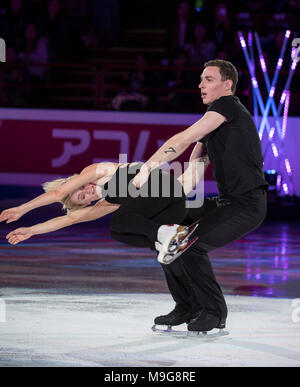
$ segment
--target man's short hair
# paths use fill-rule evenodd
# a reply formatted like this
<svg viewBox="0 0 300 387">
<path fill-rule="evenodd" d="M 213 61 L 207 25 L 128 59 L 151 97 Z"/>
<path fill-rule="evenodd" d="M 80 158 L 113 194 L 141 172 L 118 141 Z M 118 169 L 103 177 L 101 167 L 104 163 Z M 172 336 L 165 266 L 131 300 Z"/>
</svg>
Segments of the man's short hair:
<svg viewBox="0 0 300 387">
<path fill-rule="evenodd" d="M 222 81 L 231 80 L 232 80 L 232 87 L 231 89 L 233 93 L 235 93 L 236 87 L 238 80 L 238 73 L 236 68 L 231 62 L 219 59 L 215 59 L 217 60 L 211 60 L 207 62 L 204 64 L 204 68 L 208 67 L 209 66 L 213 66 L 218 67 L 220 72 Z"/>
</svg>

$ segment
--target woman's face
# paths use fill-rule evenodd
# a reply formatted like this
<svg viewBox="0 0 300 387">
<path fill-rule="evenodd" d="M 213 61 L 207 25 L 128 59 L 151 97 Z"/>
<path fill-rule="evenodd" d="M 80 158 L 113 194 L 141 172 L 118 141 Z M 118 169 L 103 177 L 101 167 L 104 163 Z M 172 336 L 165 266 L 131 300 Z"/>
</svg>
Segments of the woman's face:
<svg viewBox="0 0 300 387">
<path fill-rule="evenodd" d="M 71 194 L 70 197 L 71 202 L 76 205 L 88 205 L 93 201 L 98 200 L 100 197 L 99 193 L 97 193 L 97 186 L 94 184 L 89 183 L 78 189 Z"/>
</svg>

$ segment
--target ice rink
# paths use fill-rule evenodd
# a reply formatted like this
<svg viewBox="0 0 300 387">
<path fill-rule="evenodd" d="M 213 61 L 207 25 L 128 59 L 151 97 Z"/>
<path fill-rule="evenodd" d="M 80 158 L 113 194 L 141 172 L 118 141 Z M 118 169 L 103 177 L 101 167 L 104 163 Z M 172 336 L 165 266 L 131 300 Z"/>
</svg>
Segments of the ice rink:
<svg viewBox="0 0 300 387">
<path fill-rule="evenodd" d="M 188 337 L 154 333 L 151 328 L 155 316 L 169 311 L 173 304 L 170 296 L 166 294 L 137 294 L 133 293 L 89 294 L 80 295 L 60 294 L 52 290 L 37 291 L 21 289 L 5 288 L 2 292 L 2 300 L 5 300 L 6 309 L 5 322 L 0 323 L 1 338 L 0 343 L 0 366 L 89 366 L 126 367 L 135 366 L 158 367 L 248 366 L 269 367 L 288 366 L 300 366 L 300 322 L 293 322 L 293 316 L 300 316 L 289 299 L 276 299 L 241 296 L 227 296 L 229 311 L 226 330 L 230 335 L 218 337 Z M 2 321 L 5 312 L 2 304 Z M 186 329 L 184 324 L 177 329 Z"/>
<path fill-rule="evenodd" d="M 163 272 L 152 251 L 123 245 L 110 239 L 108 225 L 96 223 L 84 227 L 80 225 L 37 237 L 17 246 L 9 246 L 4 238 L 0 240 L 0 366 L 41 366 L 152 367 L 277 366 L 300 367 L 300 264 L 300 224 L 267 223 L 247 236 L 223 248 L 211 252 L 210 257 L 217 278 L 222 287 L 229 309 L 226 330 L 230 335 L 215 337 L 188 337 L 154 333 L 151 329 L 155 317 L 170 312 L 174 307 L 174 302 L 169 293 Z M 1 235 L 5 236 L 12 226 L 0 224 Z M 186 330 L 185 324 L 177 329 Z"/>
</svg>

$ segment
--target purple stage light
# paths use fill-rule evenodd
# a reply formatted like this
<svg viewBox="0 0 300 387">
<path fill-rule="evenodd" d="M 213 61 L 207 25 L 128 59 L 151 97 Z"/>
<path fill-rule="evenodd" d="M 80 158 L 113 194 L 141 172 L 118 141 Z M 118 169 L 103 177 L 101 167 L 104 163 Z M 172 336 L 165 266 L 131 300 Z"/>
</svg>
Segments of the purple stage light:
<svg viewBox="0 0 300 387">
<path fill-rule="evenodd" d="M 286 96 L 286 91 L 285 89 L 281 96 L 280 103 L 281 104 L 283 104 L 285 100 Z"/>
<path fill-rule="evenodd" d="M 277 158 L 279 154 L 278 153 L 277 147 L 276 147 L 275 143 L 272 143 L 272 149 L 274 157 Z"/>
<path fill-rule="evenodd" d="M 272 127 L 269 134 L 269 140 L 272 140 L 275 132 L 275 127 Z"/>
<path fill-rule="evenodd" d="M 258 87 L 258 85 L 257 81 L 255 77 L 253 77 L 251 78 L 253 87 L 256 88 Z"/>
<path fill-rule="evenodd" d="M 282 45 L 276 69 L 271 86 L 269 96 L 263 112 L 263 117 L 260 125 L 259 132 L 262 133 L 266 124 L 268 124 L 268 118 L 270 107 L 273 106 L 275 107 L 273 98 L 275 93 L 275 89 L 277 82 L 280 70 L 282 66 L 283 62 L 284 55 L 289 34 L 290 31 L 286 31 L 286 36 Z M 259 48 L 259 55 L 262 55 L 262 53 Z M 265 72 L 264 75 L 266 74 Z"/>
<path fill-rule="evenodd" d="M 264 111 L 264 105 L 257 81 L 255 76 L 253 64 L 251 63 L 249 55 L 247 49 L 246 45 L 245 40 L 241 32 L 239 31 L 238 33 L 240 41 L 245 57 L 245 59 L 247 63 L 251 77 L 251 82 L 253 86 L 253 88 L 255 92 L 256 101 L 258 102 L 258 105 L 263 115 Z M 270 131 L 270 125 L 268 121 L 267 120 L 266 124 L 268 132 Z M 260 140 L 262 137 L 262 132 L 259 132 Z"/>
<path fill-rule="evenodd" d="M 288 159 L 287 158 L 283 161 L 285 161 L 285 164 L 286 170 L 289 176 L 293 175 L 292 174 L 291 167 Z"/>
<path fill-rule="evenodd" d="M 261 66 L 263 72 L 266 72 L 267 70 L 265 61 L 262 55 L 259 57 Z"/>
<path fill-rule="evenodd" d="M 240 41 L 242 48 L 246 48 L 246 43 L 244 38 L 240 36 Z"/>
<path fill-rule="evenodd" d="M 248 34 L 248 45 L 251 46 L 252 44 L 253 39 L 252 38 L 252 34 L 250 31 Z"/>
<path fill-rule="evenodd" d="M 296 53 L 294 46 L 292 59 L 293 59 L 286 84 L 280 98 L 280 103 L 278 108 L 276 107 L 274 99 L 276 86 L 279 74 L 280 71 L 283 65 L 283 60 L 288 39 L 292 32 L 288 29 L 285 33 L 285 38 L 280 53 L 273 79 L 271 84 L 268 76 L 267 67 L 260 44 L 257 32 L 254 34 L 257 45 L 259 60 L 269 94 L 265 105 L 263 101 L 255 73 L 255 63 L 253 55 L 252 43 L 252 34 L 248 32 L 248 41 L 250 53 L 252 55 L 251 60 L 247 49 L 246 42 L 241 31 L 238 32 L 241 46 L 249 69 L 253 91 L 254 102 L 258 102 L 261 111 L 263 116 L 260 125 L 258 133 L 261 140 L 262 140 L 265 125 L 268 132 L 269 145 L 270 144 L 274 158 L 277 159 L 283 157 L 285 164 L 286 173 L 291 177 L 292 173 L 289 161 L 285 156 L 284 153 L 283 141 L 286 134 L 287 122 L 288 117 L 290 81 L 297 64 L 295 59 Z M 276 177 L 276 187 L 278 191 L 283 190 L 285 195 L 289 194 L 289 188 L 290 188 L 285 180 L 285 176 L 281 174 Z M 268 118 L 270 108 L 272 109 L 275 120 L 275 124 L 272 128 Z M 276 127 L 278 132 L 279 142 L 277 147 L 274 140 Z M 281 115 L 282 109 L 284 110 L 283 115 L 282 125 L 279 120 Z"/>
<path fill-rule="evenodd" d="M 269 93 L 269 97 L 272 98 L 273 98 L 273 97 L 275 93 L 275 88 L 276 87 L 272 86 Z"/>
<path fill-rule="evenodd" d="M 290 96 L 290 91 L 288 90 L 286 91 L 285 92 L 285 96 L 286 94 L 284 109 L 283 115 L 282 130 L 282 136 L 281 134 L 282 139 L 284 139 L 286 134 L 287 123 L 288 119 L 289 104 Z"/>
<path fill-rule="evenodd" d="M 292 58 L 291 70 L 295 70 L 297 65 L 298 60 L 297 59 L 297 51 L 296 47 L 293 46 L 291 50 L 291 60 Z"/>
<path fill-rule="evenodd" d="M 277 63 L 277 69 L 280 69 L 282 66 L 283 62 L 283 58 L 279 58 L 278 62 Z"/>
<path fill-rule="evenodd" d="M 279 190 L 280 190 L 282 179 L 281 180 L 281 175 L 277 175 L 276 186 L 278 191 Z"/>
</svg>

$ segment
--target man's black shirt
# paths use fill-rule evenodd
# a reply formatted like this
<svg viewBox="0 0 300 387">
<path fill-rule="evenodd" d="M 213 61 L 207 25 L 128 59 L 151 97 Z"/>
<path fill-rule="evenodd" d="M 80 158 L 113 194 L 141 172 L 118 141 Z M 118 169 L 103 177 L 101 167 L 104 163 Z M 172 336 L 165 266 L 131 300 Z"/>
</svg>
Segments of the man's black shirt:
<svg viewBox="0 0 300 387">
<path fill-rule="evenodd" d="M 226 118 L 226 121 L 213 131 L 200 140 L 206 146 L 208 155 L 213 167 L 213 174 L 218 186 L 219 194 L 224 195 L 237 196 L 261 186 L 267 187 L 268 185 L 264 178 L 262 149 L 258 132 L 250 113 L 248 111 L 236 96 L 231 95 L 229 96 L 222 96 L 208 107 L 207 111 L 214 111 L 219 113 Z"/>
</svg>

